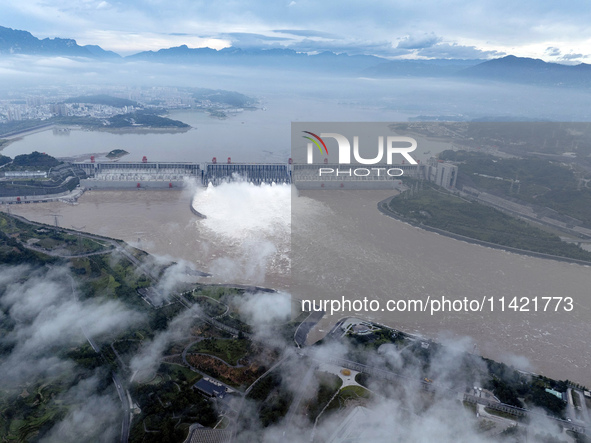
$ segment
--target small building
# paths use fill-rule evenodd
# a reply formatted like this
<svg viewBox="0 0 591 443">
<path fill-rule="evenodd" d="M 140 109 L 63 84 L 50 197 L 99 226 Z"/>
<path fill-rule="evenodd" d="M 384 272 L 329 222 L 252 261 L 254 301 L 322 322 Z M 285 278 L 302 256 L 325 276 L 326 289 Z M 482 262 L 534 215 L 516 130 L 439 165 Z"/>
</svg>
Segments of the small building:
<svg viewBox="0 0 591 443">
<path fill-rule="evenodd" d="M 548 393 L 553 395 L 562 400 L 564 400 L 565 394 L 552 389 L 547 388 L 544 390 Z"/>
<path fill-rule="evenodd" d="M 586 390 L 584 392 L 584 396 L 588 398 L 591 398 L 591 392 Z"/>
<path fill-rule="evenodd" d="M 361 324 L 354 325 L 353 328 L 352 327 L 354 333 L 362 335 L 367 334 L 371 332 L 371 329 L 366 324 L 360 323 Z"/>
<path fill-rule="evenodd" d="M 223 398 L 226 393 L 226 388 L 220 383 L 206 377 L 204 377 L 194 384 L 194 388 L 195 388 L 203 394 L 211 398 Z"/>
</svg>

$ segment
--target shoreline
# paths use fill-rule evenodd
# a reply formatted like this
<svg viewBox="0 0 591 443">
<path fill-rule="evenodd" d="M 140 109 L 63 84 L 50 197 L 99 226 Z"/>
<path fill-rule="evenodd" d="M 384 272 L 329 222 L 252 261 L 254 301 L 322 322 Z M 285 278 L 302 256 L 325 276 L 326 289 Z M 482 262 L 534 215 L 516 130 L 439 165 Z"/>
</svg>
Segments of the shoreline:
<svg viewBox="0 0 591 443">
<path fill-rule="evenodd" d="M 192 213 L 202 219 L 206 219 L 207 217 L 207 216 L 201 213 L 194 208 L 192 200 L 190 202 L 190 209 Z"/>
<path fill-rule="evenodd" d="M 5 140 L 8 142 L 1 146 L 0 147 L 0 152 L 10 145 L 12 143 L 32 134 L 43 132 L 47 130 L 52 129 L 56 126 L 53 122 L 48 124 L 42 125 L 14 132 L 11 132 L 5 135 L 0 135 L 0 139 Z"/>
<path fill-rule="evenodd" d="M 77 125 L 73 125 L 54 123 L 50 123 L 14 132 L 10 132 L 5 135 L 0 135 L 0 140 L 5 140 L 6 142 L 0 146 L 0 153 L 14 142 L 22 139 L 27 136 L 57 128 L 67 128 L 79 131 L 95 132 L 105 132 L 115 134 L 174 134 L 187 132 L 196 129 L 192 126 L 184 127 L 125 127 L 119 128 L 97 127 L 88 127 Z"/>
<path fill-rule="evenodd" d="M 388 203 L 396 196 L 392 196 L 378 202 L 377 207 L 381 213 L 396 220 L 407 223 L 412 226 L 461 241 L 482 246 L 501 250 L 531 257 L 547 259 L 585 266 L 591 267 L 591 262 L 577 259 L 521 249 L 480 240 L 465 236 L 448 231 L 426 225 L 416 223 L 416 222 L 399 215 L 388 209 Z"/>
<path fill-rule="evenodd" d="M 88 128 L 81 126 L 79 130 L 88 131 L 106 132 L 114 134 L 142 134 L 157 133 L 162 134 L 171 133 L 169 134 L 182 133 L 187 132 L 195 128 L 191 126 L 187 127 L 141 127 L 133 127 L 111 128 L 106 127 L 92 128 Z"/>
</svg>

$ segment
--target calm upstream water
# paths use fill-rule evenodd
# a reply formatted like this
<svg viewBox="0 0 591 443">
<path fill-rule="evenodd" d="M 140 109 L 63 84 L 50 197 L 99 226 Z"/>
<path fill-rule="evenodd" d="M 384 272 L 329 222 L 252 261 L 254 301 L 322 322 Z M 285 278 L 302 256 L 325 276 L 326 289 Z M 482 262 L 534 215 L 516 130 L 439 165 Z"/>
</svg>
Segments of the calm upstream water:
<svg viewBox="0 0 591 443">
<path fill-rule="evenodd" d="M 379 214 L 375 204 L 391 194 L 386 191 L 309 191 L 297 198 L 288 187 L 253 188 L 246 184 L 237 184 L 224 188 L 178 191 L 88 191 L 75 207 L 60 203 L 14 206 L 10 210 L 31 219 L 51 224 L 58 213 L 60 225 L 126 240 L 151 253 L 189 261 L 214 274 L 213 281 L 262 284 L 280 289 L 289 289 L 290 265 L 295 277 L 307 277 L 292 288 L 298 297 L 341 297 L 386 299 L 440 297 L 454 298 L 571 296 L 576 301 L 573 312 L 502 312 L 423 314 L 378 312 L 357 315 L 429 337 L 470 337 L 481 354 L 550 376 L 591 385 L 591 294 L 591 268 L 577 265 L 528 257 L 469 244 L 415 228 Z M 171 115 L 196 127 L 183 134 L 114 134 L 72 130 L 69 136 L 59 136 L 50 131 L 29 135 L 7 147 L 3 153 L 12 156 L 37 150 L 61 157 L 123 149 L 132 153 L 122 160 L 138 160 L 145 154 L 149 160 L 200 161 L 231 156 L 234 161 L 284 161 L 289 155 L 289 120 L 319 120 L 330 112 L 341 120 L 401 120 L 402 116 L 371 109 L 362 110 L 308 100 L 295 100 L 288 105 L 271 102 L 265 104 L 267 110 L 247 111 L 224 120 L 214 120 L 199 112 L 176 112 Z M 191 203 L 208 216 L 207 222 L 198 220 L 188 209 Z M 433 154 L 446 146 L 440 144 L 429 148 Z M 327 330 L 330 319 L 326 319 L 319 329 Z"/>
<path fill-rule="evenodd" d="M 50 130 L 29 135 L 15 141 L 3 150 L 2 154 L 12 157 L 37 150 L 56 157 L 85 156 L 88 160 L 93 153 L 107 153 L 114 149 L 123 149 L 130 153 L 121 161 L 140 161 L 144 155 L 151 161 L 177 161 L 200 162 L 211 161 L 212 157 L 225 162 L 229 156 L 236 162 L 256 161 L 261 162 L 287 161 L 290 156 L 290 121 L 314 119 L 322 122 L 329 114 L 332 121 L 405 121 L 408 116 L 399 112 L 367 108 L 363 109 L 342 105 L 335 101 L 307 99 L 293 97 L 267 99 L 260 105 L 266 109 L 248 110 L 230 115 L 225 119 L 216 119 L 201 111 L 172 111 L 168 117 L 188 123 L 192 128 L 186 132 L 168 133 L 112 133 L 101 131 L 73 130 L 66 134 L 55 134 Z"/>
</svg>

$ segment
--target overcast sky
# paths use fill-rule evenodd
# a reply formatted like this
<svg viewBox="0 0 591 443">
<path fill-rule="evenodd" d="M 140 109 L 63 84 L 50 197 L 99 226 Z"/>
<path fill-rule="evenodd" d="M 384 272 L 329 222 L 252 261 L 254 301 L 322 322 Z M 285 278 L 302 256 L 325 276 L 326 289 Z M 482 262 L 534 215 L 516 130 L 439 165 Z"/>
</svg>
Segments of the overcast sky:
<svg viewBox="0 0 591 443">
<path fill-rule="evenodd" d="M 261 47 L 280 46 L 308 52 L 327 50 L 339 52 L 375 54 L 388 57 L 469 58 L 488 58 L 511 54 L 557 61 L 588 61 L 591 54 L 591 11 L 588 0 L 572 0 L 568 2 L 541 0 L 479 0 L 475 1 L 407 0 L 334 1 L 330 0 L 254 0 L 241 2 L 228 0 L 3 0 L 0 4 L 0 25 L 30 31 L 34 36 L 73 38 L 80 44 L 95 44 L 123 55 L 185 44 L 191 47 Z"/>
</svg>

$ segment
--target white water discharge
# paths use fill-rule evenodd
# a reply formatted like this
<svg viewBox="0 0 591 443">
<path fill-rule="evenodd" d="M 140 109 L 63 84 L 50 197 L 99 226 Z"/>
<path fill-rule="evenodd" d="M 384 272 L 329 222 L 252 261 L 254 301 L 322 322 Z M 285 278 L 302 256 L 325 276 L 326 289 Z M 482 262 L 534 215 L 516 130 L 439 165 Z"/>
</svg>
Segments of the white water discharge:
<svg viewBox="0 0 591 443">
<path fill-rule="evenodd" d="M 196 222 L 202 237 L 212 239 L 230 253 L 223 257 L 215 258 L 210 266 L 210 271 L 216 279 L 231 281 L 239 280 L 261 285 L 268 273 L 279 274 L 287 278 L 289 274 L 289 264 L 291 221 L 291 186 L 284 184 L 263 184 L 259 186 L 243 181 L 234 181 L 197 190 L 192 203 L 194 208 L 208 218 Z"/>
<path fill-rule="evenodd" d="M 282 237 L 289 235 L 291 227 L 291 185 L 263 184 L 259 186 L 243 181 L 224 183 L 218 186 L 209 186 L 205 189 L 196 191 L 193 201 L 193 206 L 200 212 L 206 215 L 207 219 L 203 220 L 202 225 L 208 229 L 229 241 L 242 241 L 248 238 L 258 239 L 262 237 Z"/>
</svg>

